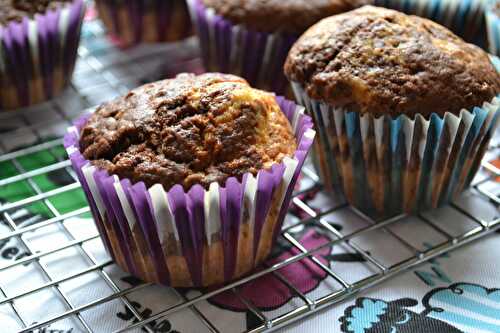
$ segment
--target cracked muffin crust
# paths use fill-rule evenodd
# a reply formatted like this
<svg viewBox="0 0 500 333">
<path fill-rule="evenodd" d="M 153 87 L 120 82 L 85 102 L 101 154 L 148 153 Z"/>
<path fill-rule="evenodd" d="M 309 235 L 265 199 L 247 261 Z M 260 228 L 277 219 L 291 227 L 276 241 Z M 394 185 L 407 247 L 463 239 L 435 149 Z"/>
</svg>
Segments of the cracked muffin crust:
<svg viewBox="0 0 500 333">
<path fill-rule="evenodd" d="M 429 20 L 387 9 L 366 6 L 354 11 L 324 19 L 309 29 L 291 49 L 285 65 L 285 73 L 290 80 L 299 83 L 311 98 L 324 101 L 328 104 L 378 116 L 388 114 L 394 117 L 405 114 L 411 117 L 417 113 L 427 117 L 433 112 L 442 115 L 446 112 L 457 114 L 463 109 L 470 109 L 490 100 L 500 92 L 500 78 L 486 52 L 475 46 L 465 42 L 445 28 Z"/>
<path fill-rule="evenodd" d="M 345 12 L 372 2 L 368 0 L 260 0 L 202 0 L 205 6 L 214 9 L 216 13 L 237 24 L 243 24 L 246 26 L 259 31 L 274 32 L 283 32 L 297 34 L 304 32 L 307 28 L 321 19 L 339 13 Z"/>
<path fill-rule="evenodd" d="M 296 143 L 290 124 L 276 102 L 274 95 L 252 88 L 242 79 L 236 76 L 212 73 L 202 75 L 180 74 L 175 78 L 144 85 L 113 101 L 101 105 L 89 119 L 80 136 L 80 148 L 85 158 L 91 160 L 95 165 L 123 178 L 128 178 L 135 182 L 143 181 L 148 187 L 160 182 L 166 190 L 180 183 L 187 191 L 193 184 L 199 184 L 207 188 L 213 181 L 223 185 L 226 179 L 232 176 L 240 178 L 247 172 L 254 174 L 279 162 L 286 156 L 292 156 L 296 149 Z"/>
<path fill-rule="evenodd" d="M 33 18 L 37 13 L 42 14 L 49 10 L 55 9 L 60 6 L 73 0 L 56 0 L 58 1 L 50 0 L 0 0 L 0 25 L 5 25 L 12 21 L 21 21 L 23 17 L 29 17 Z"/>
</svg>

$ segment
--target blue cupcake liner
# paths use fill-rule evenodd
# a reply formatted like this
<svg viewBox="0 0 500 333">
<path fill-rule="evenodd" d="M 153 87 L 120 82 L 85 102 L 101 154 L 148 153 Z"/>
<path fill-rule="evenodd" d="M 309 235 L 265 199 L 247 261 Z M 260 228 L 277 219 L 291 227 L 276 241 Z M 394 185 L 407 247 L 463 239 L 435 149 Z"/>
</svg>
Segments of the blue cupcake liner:
<svg viewBox="0 0 500 333">
<path fill-rule="evenodd" d="M 312 116 L 317 133 L 317 139 L 314 145 L 313 161 L 327 190 L 342 192 L 349 203 L 368 215 L 378 218 L 419 211 L 437 207 L 450 201 L 469 186 L 478 168 L 498 123 L 500 102 L 499 96 L 471 110 L 462 110 L 458 116 L 447 112 L 443 117 L 433 112 L 428 119 L 418 114 L 412 119 L 405 115 L 396 117 L 384 116 L 377 118 L 370 115 L 362 115 L 344 108 L 337 108 L 310 98 L 299 83 L 291 82 L 297 100 Z"/>
</svg>

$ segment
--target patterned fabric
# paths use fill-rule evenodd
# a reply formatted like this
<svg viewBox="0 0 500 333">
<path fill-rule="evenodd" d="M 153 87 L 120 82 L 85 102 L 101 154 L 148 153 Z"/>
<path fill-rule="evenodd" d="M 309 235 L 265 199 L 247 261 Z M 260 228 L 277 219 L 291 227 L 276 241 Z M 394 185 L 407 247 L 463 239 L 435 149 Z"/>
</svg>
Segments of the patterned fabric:
<svg viewBox="0 0 500 333">
<path fill-rule="evenodd" d="M 27 325 L 43 321 L 69 310 L 69 306 L 82 306 L 113 294 L 115 285 L 121 290 L 142 286 L 141 282 L 111 263 L 89 213 L 83 193 L 79 188 L 38 202 L 11 209 L 0 215 L 0 289 L 0 320 L 2 332 L 15 332 L 23 327 L 14 310 L 18 312 Z M 99 23 L 93 20 L 83 26 L 81 52 L 86 55 L 77 64 L 72 87 L 50 103 L 11 114 L 0 114 L 0 207 L 31 197 L 38 191 L 45 193 L 74 183 L 75 179 L 69 169 L 64 168 L 7 185 L 3 182 L 26 171 L 52 165 L 66 156 L 63 147 L 52 140 L 62 136 L 73 119 L 85 109 L 123 93 L 140 83 L 171 75 L 180 70 L 199 71 L 201 66 L 193 44 L 149 48 L 140 48 L 125 53 L 112 47 Z M 498 264 L 499 232 L 395 277 L 378 286 L 284 329 L 289 332 L 498 332 L 500 269 Z M 294 285 L 299 292 L 312 299 L 319 299 L 342 288 L 318 263 L 333 271 L 350 284 L 380 273 L 375 266 L 346 244 L 324 245 L 334 239 L 331 229 L 346 235 L 368 226 L 370 222 L 346 207 L 337 199 L 328 197 L 312 186 L 313 179 L 305 172 L 300 181 L 301 189 L 310 189 L 298 197 L 313 210 L 306 213 L 299 205 L 292 205 L 285 221 L 287 226 L 316 213 L 321 213 L 324 224 L 309 228 L 300 226 L 289 229 L 289 234 L 307 249 L 323 246 L 316 254 L 317 262 L 305 259 L 279 270 L 280 275 L 266 275 L 237 289 L 239 294 L 258 308 L 267 318 L 273 318 L 305 306 L 300 297 L 283 283 L 282 278 Z M 196 289 L 175 290 L 157 285 L 145 286 L 126 295 L 132 310 L 119 298 L 82 312 L 80 316 L 73 315 L 34 332 L 85 332 L 82 321 L 94 332 L 110 332 L 127 327 L 137 321 L 136 314 L 146 318 L 200 294 Z M 154 332 L 206 332 L 207 328 L 200 317 L 200 313 L 221 332 L 236 332 L 249 330 L 263 324 L 261 319 L 229 291 L 148 324 Z M 367 252 L 387 267 L 412 257 L 415 253 L 396 239 L 395 234 L 420 252 L 446 242 L 447 238 L 417 217 L 409 217 L 389 227 L 391 233 L 378 230 L 353 238 L 351 244 Z M 423 213 L 422 217 L 455 236 L 477 229 L 478 224 L 455 208 L 448 206 L 437 210 Z M 499 210 L 492 201 L 468 191 L 455 202 L 456 207 L 468 211 L 484 222 L 500 218 Z M 301 252 L 280 236 L 268 264 L 281 262 Z M 38 222 L 54 220 L 55 216 L 72 213 L 76 215 L 8 240 L 1 238 L 16 228 L 28 227 Z M 90 239 L 79 244 L 40 258 L 40 264 L 30 263 L 2 269 L 31 254 L 38 254 L 70 244 L 75 239 Z M 49 288 L 18 298 L 11 304 L 2 300 L 83 271 L 88 272 Z M 53 147 L 12 160 L 5 154 L 41 142 Z M 500 190 L 499 182 L 487 180 L 479 188 L 498 197 Z M 498 148 L 485 157 L 500 167 Z M 475 180 L 487 179 L 489 173 L 483 170 Z M 491 143 L 500 148 L 499 132 Z M 69 305 L 62 298 L 60 293 L 65 295 Z M 102 264 L 104 269 L 94 269 Z"/>
</svg>

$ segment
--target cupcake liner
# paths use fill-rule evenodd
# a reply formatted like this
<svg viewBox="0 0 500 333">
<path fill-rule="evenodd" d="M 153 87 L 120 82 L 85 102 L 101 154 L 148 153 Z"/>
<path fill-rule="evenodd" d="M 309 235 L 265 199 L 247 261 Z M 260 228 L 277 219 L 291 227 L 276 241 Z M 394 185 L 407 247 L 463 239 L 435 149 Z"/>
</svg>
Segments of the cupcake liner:
<svg viewBox="0 0 500 333">
<path fill-rule="evenodd" d="M 494 0 L 491 5 L 487 9 L 485 13 L 487 32 L 489 52 L 497 56 L 500 56 L 500 19 L 497 14 L 493 11 L 493 7 L 495 4 Z"/>
<path fill-rule="evenodd" d="M 375 0 L 375 5 L 401 11 L 407 14 L 411 14 L 427 18 L 445 26 L 466 40 L 480 45 L 484 45 L 485 24 L 484 20 L 485 0 Z"/>
<path fill-rule="evenodd" d="M 42 102 L 53 97 L 63 90 L 70 81 L 76 60 L 76 55 L 85 8 L 83 0 L 74 0 L 71 4 L 65 5 L 55 10 L 48 11 L 44 14 L 36 14 L 33 19 L 26 17 L 20 22 L 12 22 L 4 26 L 0 26 L 0 109 L 10 109 L 23 107 Z"/>
<path fill-rule="evenodd" d="M 200 43 L 204 65 L 207 71 L 229 73 L 244 77 L 252 86 L 285 95 L 289 89 L 289 84 L 283 72 L 283 68 L 288 52 L 299 36 L 291 34 L 259 32 L 249 29 L 242 25 L 237 25 L 217 14 L 210 8 L 206 8 L 201 0 L 187 0 L 192 19 L 195 24 Z"/>
<path fill-rule="evenodd" d="M 297 149 L 293 157 L 288 157 L 268 170 L 260 170 L 256 176 L 246 174 L 239 180 L 231 176 L 223 186 L 213 182 L 207 191 L 198 184 L 186 192 L 181 185 L 176 185 L 167 192 L 159 183 L 147 189 L 143 182 L 133 184 L 127 179 L 121 179 L 95 167 L 83 157 L 78 147 L 79 134 L 90 115 L 81 117 L 65 136 L 64 143 L 73 166 L 81 183 L 100 233 L 108 250 L 120 267 L 146 281 L 158 282 L 177 287 L 202 287 L 229 281 L 249 272 L 267 257 L 279 232 L 292 196 L 294 186 L 315 135 L 310 118 L 304 114 L 304 109 L 281 97 L 275 98 L 292 125 L 297 141 Z"/>
<path fill-rule="evenodd" d="M 314 163 L 321 176 L 326 188 L 332 191 L 342 190 L 348 202 L 370 216 L 385 217 L 433 208 L 448 202 L 470 184 L 488 145 L 489 140 L 498 122 L 500 99 L 496 97 L 493 100 L 471 110 L 462 110 L 458 116 L 448 113 L 441 117 L 433 112 L 427 120 L 418 113 L 413 120 L 404 114 L 395 118 L 388 116 L 374 117 L 369 114 L 364 115 L 341 108 L 337 108 L 309 98 L 299 83 L 293 82 L 292 87 L 299 103 L 303 104 L 312 115 L 318 134 L 318 139 L 314 147 Z"/>
<path fill-rule="evenodd" d="M 148 43 L 169 42 L 183 39 L 191 35 L 192 31 L 191 23 L 185 0 L 133 0 L 127 1 L 105 0 L 96 0 L 95 2 L 100 17 L 110 34 L 117 39 L 120 44 L 125 47 L 136 45 L 142 43 Z"/>
</svg>

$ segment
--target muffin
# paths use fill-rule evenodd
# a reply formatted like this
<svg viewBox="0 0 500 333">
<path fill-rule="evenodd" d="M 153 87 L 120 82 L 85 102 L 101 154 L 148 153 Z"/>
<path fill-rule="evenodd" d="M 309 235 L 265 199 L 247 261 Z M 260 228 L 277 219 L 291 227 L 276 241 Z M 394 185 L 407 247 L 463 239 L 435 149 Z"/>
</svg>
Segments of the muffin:
<svg viewBox="0 0 500 333">
<path fill-rule="evenodd" d="M 185 0 L 97 0 L 95 1 L 99 16 L 103 22 L 107 30 L 116 41 L 123 47 L 128 47 L 142 43 L 148 43 L 171 42 L 183 39 L 191 35 L 192 31 L 191 23 Z"/>
<path fill-rule="evenodd" d="M 456 34 L 467 41 L 475 43 L 482 46 L 485 45 L 485 36 L 486 32 L 485 27 L 484 12 L 488 1 L 482 0 L 459 0 L 437 1 L 405 0 L 374 0 L 375 5 L 419 16 L 432 20 L 448 28 Z"/>
<path fill-rule="evenodd" d="M 285 66 L 285 73 L 291 81 L 296 97 L 312 115 L 319 137 L 315 149 L 315 163 L 326 186 L 330 189 L 342 189 L 348 202 L 367 214 L 378 218 L 435 207 L 449 201 L 468 186 L 478 167 L 496 125 L 498 104 L 497 95 L 500 91 L 500 78 L 488 54 L 472 44 L 468 44 L 445 28 L 429 20 L 386 9 L 367 6 L 353 11 L 325 19 L 309 29 L 290 50 Z"/>
<path fill-rule="evenodd" d="M 44 0 L 28 1 L 0 0 L 0 109 L 4 110 L 24 107 L 42 102 L 52 98 L 62 91 L 70 81 L 76 59 L 76 55 L 85 8 L 82 0 L 62 0 L 56 1 Z"/>
<path fill-rule="evenodd" d="M 257 1 L 235 0 L 187 0 L 200 42 L 204 64 L 207 70 L 234 74 L 242 76 L 253 86 L 281 94 L 285 94 L 289 86 L 287 81 L 283 74 L 283 65 L 290 47 L 307 28 L 322 18 L 335 14 L 347 11 L 365 4 L 371 0 L 356 0 L 352 1 L 336 0 L 297 0 L 289 1 L 273 0 Z"/>
<path fill-rule="evenodd" d="M 496 1 L 492 1 L 490 5 L 487 8 L 485 15 L 487 27 L 488 44 L 489 50 L 493 55 L 500 56 L 500 2 Z"/>
<path fill-rule="evenodd" d="M 65 137 L 65 146 L 86 194 L 97 225 L 108 250 L 123 269 L 146 281 L 157 282 L 177 287 L 207 286 L 231 280 L 249 272 L 267 257 L 280 230 L 298 175 L 314 136 L 311 119 L 303 114 L 303 109 L 284 99 L 250 87 L 243 79 L 230 75 L 211 73 L 202 75 L 182 74 L 175 78 L 145 85 L 97 108 L 95 112 L 80 119 Z"/>
</svg>

